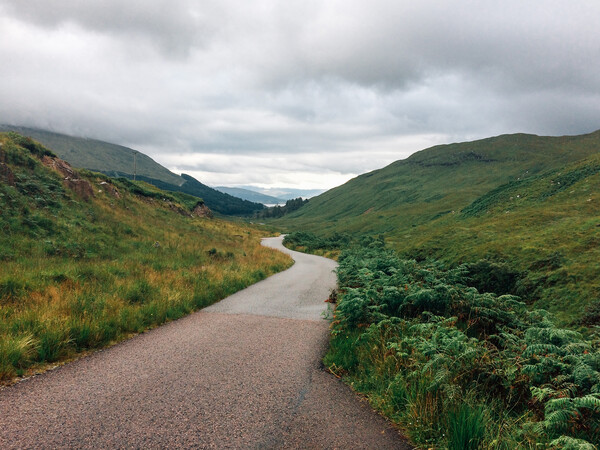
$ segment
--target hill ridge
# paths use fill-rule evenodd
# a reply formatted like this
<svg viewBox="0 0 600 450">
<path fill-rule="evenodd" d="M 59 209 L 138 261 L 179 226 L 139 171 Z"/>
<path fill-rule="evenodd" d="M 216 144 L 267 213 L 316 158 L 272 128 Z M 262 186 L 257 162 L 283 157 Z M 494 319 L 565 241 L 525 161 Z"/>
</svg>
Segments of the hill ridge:
<svg viewBox="0 0 600 450">
<path fill-rule="evenodd" d="M 13 131 L 38 141 L 53 151 L 62 159 L 68 162 L 74 167 L 87 169 L 115 177 L 133 178 L 134 152 L 136 161 L 136 178 L 144 180 L 165 190 L 177 192 L 182 192 L 202 198 L 210 209 L 218 213 L 226 215 L 248 215 L 265 208 L 261 203 L 251 202 L 221 192 L 207 186 L 188 175 L 176 175 L 143 153 L 131 148 L 95 139 L 71 136 L 55 132 L 31 128 L 7 125 L 0 125 L 0 131 Z M 125 167 L 129 167 L 132 171 L 127 171 Z"/>
<path fill-rule="evenodd" d="M 300 209 L 274 222 L 290 231 L 299 230 L 316 233 L 321 239 L 344 233 L 356 236 L 382 236 L 387 244 L 405 257 L 420 260 L 431 258 L 453 265 L 481 260 L 505 263 L 518 273 L 519 285 L 514 292 L 557 314 L 566 323 L 576 320 L 598 296 L 597 286 L 600 282 L 600 239 L 599 235 L 600 199 L 596 196 L 600 189 L 600 130 L 586 135 L 562 137 L 549 137 L 526 135 L 509 135 L 470 142 L 436 146 L 372 172 L 361 175 L 311 200 Z M 475 148 L 482 158 L 471 156 Z"/>
</svg>

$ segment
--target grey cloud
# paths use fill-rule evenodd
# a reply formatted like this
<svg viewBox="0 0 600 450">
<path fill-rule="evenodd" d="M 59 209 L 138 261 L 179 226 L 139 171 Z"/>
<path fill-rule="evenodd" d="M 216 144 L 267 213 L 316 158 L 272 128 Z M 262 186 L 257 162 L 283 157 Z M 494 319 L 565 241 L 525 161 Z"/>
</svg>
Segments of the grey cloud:
<svg viewBox="0 0 600 450">
<path fill-rule="evenodd" d="M 0 0 L 0 122 L 42 127 L 121 143 L 148 151 L 157 161 L 209 177 L 220 174 L 245 185 L 244 176 L 254 180 L 293 180 L 296 173 L 315 184 L 318 172 L 332 181 L 383 165 L 430 145 L 512 132 L 547 134 L 579 134 L 600 128 L 600 55 L 599 2 L 589 0 L 503 1 L 480 0 L 399 2 L 395 0 L 274 1 L 116 0 L 56 0 Z M 187 162 L 172 157 L 187 154 Z"/>
<path fill-rule="evenodd" d="M 56 27 L 67 24 L 75 24 L 85 29 L 95 32 L 128 36 L 140 36 L 155 42 L 165 54 L 185 55 L 194 47 L 200 45 L 215 33 L 216 25 L 210 19 L 210 15 L 218 8 L 205 2 L 200 9 L 197 2 L 182 0 L 177 1 L 163 0 L 142 1 L 100 0 L 85 1 L 73 0 L 60 0 L 49 2 L 45 0 L 3 0 L 4 5 L 9 14 L 13 14 L 21 19 L 43 27 Z"/>
</svg>

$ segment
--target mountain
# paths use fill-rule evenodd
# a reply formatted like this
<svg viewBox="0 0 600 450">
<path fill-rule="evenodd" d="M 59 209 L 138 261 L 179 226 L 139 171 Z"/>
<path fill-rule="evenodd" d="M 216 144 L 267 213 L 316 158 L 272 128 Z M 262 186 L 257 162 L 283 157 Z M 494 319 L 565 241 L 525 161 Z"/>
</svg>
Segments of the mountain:
<svg viewBox="0 0 600 450">
<path fill-rule="evenodd" d="M 0 131 L 13 131 L 36 140 L 54 152 L 62 159 L 69 162 L 72 166 L 109 174 L 113 173 L 126 174 L 133 174 L 134 164 L 134 153 L 136 153 L 136 174 L 175 185 L 183 185 L 183 179 L 159 164 L 146 155 L 130 148 L 97 140 L 77 137 L 36 129 L 4 125 L 0 125 Z"/>
<path fill-rule="evenodd" d="M 246 200 L 259 203 L 271 205 L 279 204 L 283 204 L 286 202 L 283 199 L 260 193 L 254 190 L 236 187 L 230 187 L 218 186 L 213 188 L 227 194 Z"/>
<path fill-rule="evenodd" d="M 237 187 L 251 190 L 283 200 L 283 201 L 295 199 L 300 197 L 306 199 L 311 198 L 317 195 L 321 194 L 326 191 L 323 189 L 308 189 L 282 188 L 278 187 L 272 188 L 259 188 L 251 186 L 239 186 Z"/>
<path fill-rule="evenodd" d="M 265 208 L 264 204 L 247 201 L 219 191 L 207 186 L 188 175 L 182 174 L 183 183 L 179 186 L 143 177 L 137 177 L 163 190 L 170 191 L 181 192 L 202 198 L 208 207 L 219 213 L 227 215 L 240 215 L 238 216 L 248 215 Z"/>
<path fill-rule="evenodd" d="M 261 203 L 250 202 L 218 191 L 203 184 L 188 175 L 176 175 L 144 154 L 130 148 L 97 140 L 77 137 L 36 129 L 4 125 L 0 125 L 0 131 L 13 131 L 36 140 L 46 146 L 62 159 L 68 162 L 73 166 L 103 173 L 113 177 L 133 178 L 134 168 L 134 153 L 136 179 L 143 180 L 164 190 L 182 192 L 202 198 L 210 209 L 218 213 L 226 215 L 249 215 L 264 208 Z"/>
<path fill-rule="evenodd" d="M 313 231 L 321 236 L 332 236 L 335 232 L 356 235 L 381 235 L 387 244 L 405 258 L 436 259 L 451 266 L 467 263 L 481 271 L 488 285 L 493 278 L 501 279 L 502 292 L 519 295 L 539 308 L 550 309 L 564 324 L 579 320 L 600 324 L 600 305 L 598 288 L 600 277 L 600 132 L 580 136 L 542 137 L 522 134 L 501 136 L 477 141 L 432 147 L 381 169 L 360 176 L 313 199 L 300 209 L 274 222 L 291 230 Z"/>
<path fill-rule="evenodd" d="M 397 161 L 384 168 L 361 175 L 340 186 L 311 199 L 307 205 L 283 219 L 281 223 L 312 230 L 326 230 L 376 234 L 414 227 L 436 219 L 444 215 L 459 211 L 474 201 L 480 196 L 502 184 L 531 177 L 551 169 L 556 169 L 599 152 L 600 131 L 591 134 L 579 136 L 549 137 L 521 134 L 506 135 L 470 142 L 436 146 L 416 153 L 404 160 Z"/>
</svg>

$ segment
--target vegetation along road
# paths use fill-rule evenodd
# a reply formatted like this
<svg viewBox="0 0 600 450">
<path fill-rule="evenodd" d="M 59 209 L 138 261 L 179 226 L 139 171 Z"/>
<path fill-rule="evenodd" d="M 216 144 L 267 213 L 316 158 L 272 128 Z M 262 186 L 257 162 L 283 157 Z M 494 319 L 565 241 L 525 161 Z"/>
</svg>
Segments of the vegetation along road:
<svg viewBox="0 0 600 450">
<path fill-rule="evenodd" d="M 291 269 L 271 277 L 200 312 L 158 328 L 108 349 L 6 388 L 0 392 L 0 448 L 122 447 L 279 448 L 409 448 L 398 432 L 340 382 L 321 368 L 321 358 L 327 347 L 328 322 L 323 320 L 324 300 L 335 283 L 334 262 L 324 258 L 292 252 L 296 263 Z M 280 238 L 271 238 L 264 244 L 284 250 Z"/>
</svg>

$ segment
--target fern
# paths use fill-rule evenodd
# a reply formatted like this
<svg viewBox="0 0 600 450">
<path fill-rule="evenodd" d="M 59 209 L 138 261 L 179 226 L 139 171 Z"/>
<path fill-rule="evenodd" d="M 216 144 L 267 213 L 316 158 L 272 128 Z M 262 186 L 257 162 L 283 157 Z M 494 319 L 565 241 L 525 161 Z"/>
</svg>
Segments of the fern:
<svg viewBox="0 0 600 450">
<path fill-rule="evenodd" d="M 551 447 L 560 448 L 564 450 L 596 450 L 599 448 L 597 446 L 592 444 L 589 442 L 582 439 L 577 439 L 564 435 L 550 442 Z"/>
<path fill-rule="evenodd" d="M 499 434 L 492 440 L 496 444 L 503 441 L 505 423 L 510 423 L 516 436 L 507 442 L 549 443 L 553 438 L 556 445 L 586 445 L 600 441 L 600 343 L 597 338 L 586 337 L 575 331 L 557 328 L 546 311 L 530 309 L 516 296 L 480 292 L 467 286 L 465 267 L 447 270 L 440 263 L 405 261 L 376 245 L 342 251 L 338 273 L 340 294 L 332 332 L 332 346 L 341 350 L 339 354 L 327 358 L 348 371 L 356 388 L 377 392 L 375 402 L 383 402 L 395 418 L 410 420 L 404 426 L 419 427 L 428 440 L 421 445 L 446 442 L 440 427 L 439 414 L 452 414 L 467 394 L 473 405 L 485 405 L 495 411 Z M 390 393 L 390 400 L 385 400 L 385 392 Z"/>
</svg>

